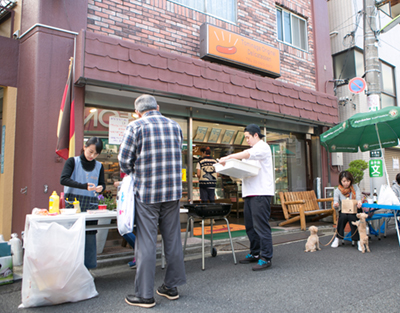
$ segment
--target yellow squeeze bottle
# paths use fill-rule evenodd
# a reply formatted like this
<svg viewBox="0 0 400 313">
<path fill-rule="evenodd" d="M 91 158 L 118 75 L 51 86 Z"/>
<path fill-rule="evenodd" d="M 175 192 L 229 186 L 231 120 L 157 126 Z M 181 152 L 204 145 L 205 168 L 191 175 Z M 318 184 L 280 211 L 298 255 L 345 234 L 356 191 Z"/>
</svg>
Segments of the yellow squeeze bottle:
<svg viewBox="0 0 400 313">
<path fill-rule="evenodd" d="M 80 205 L 79 201 L 75 198 L 75 201 L 73 203 L 75 210 L 76 208 L 76 213 L 81 213 Z"/>
<path fill-rule="evenodd" d="M 57 191 L 53 191 L 52 195 L 49 198 L 49 213 L 55 213 L 59 214 L 60 213 L 59 208 L 59 197 L 56 192 Z"/>
</svg>

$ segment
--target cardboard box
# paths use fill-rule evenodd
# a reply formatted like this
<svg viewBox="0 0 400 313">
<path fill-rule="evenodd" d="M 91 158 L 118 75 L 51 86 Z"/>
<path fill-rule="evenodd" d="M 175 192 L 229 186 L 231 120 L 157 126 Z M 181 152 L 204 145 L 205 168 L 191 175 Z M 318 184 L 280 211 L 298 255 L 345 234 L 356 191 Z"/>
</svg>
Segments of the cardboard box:
<svg viewBox="0 0 400 313">
<path fill-rule="evenodd" d="M 248 177 L 255 176 L 259 173 L 260 167 L 256 165 L 238 160 L 234 159 L 231 159 L 226 162 L 225 166 L 219 163 L 213 165 L 215 166 L 216 172 L 222 174 L 230 176 L 235 178 L 242 179 Z"/>
<path fill-rule="evenodd" d="M 357 200 L 352 200 L 348 199 L 350 200 L 343 200 L 341 204 L 342 204 L 341 212 L 343 213 L 350 214 L 356 214 L 357 212 Z"/>
<path fill-rule="evenodd" d="M 8 284 L 13 283 L 13 265 L 11 253 L 11 246 L 6 242 L 2 243 L 0 243 L 0 285 Z"/>
</svg>

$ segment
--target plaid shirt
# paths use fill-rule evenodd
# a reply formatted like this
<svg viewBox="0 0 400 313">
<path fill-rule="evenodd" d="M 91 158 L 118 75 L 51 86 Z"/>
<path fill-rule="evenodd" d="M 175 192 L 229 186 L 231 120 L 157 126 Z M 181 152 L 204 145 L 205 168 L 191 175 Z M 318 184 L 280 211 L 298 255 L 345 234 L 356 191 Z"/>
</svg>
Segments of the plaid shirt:
<svg viewBox="0 0 400 313">
<path fill-rule="evenodd" d="M 156 109 L 145 113 L 143 117 L 130 123 L 127 127 L 121 144 L 118 158 L 121 169 L 121 171 L 127 174 L 134 172 L 134 187 L 135 193 L 140 201 L 144 203 L 157 203 L 178 200 L 182 197 L 182 160 L 181 153 L 183 137 L 181 128 L 178 123 L 163 116 Z"/>
</svg>

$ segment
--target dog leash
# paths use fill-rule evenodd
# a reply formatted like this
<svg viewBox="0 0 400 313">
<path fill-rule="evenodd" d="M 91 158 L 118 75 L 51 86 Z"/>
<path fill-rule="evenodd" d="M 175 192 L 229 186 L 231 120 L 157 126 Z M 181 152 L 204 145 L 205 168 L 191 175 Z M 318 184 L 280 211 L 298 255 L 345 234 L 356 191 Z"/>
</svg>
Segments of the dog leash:
<svg viewBox="0 0 400 313">
<path fill-rule="evenodd" d="M 324 246 L 328 246 L 333 241 L 337 234 L 338 238 L 339 236 L 341 240 L 342 239 L 346 238 L 344 237 L 339 234 L 338 233 L 336 228 L 335 232 L 330 240 L 327 244 L 323 245 Z M 358 232 L 358 228 L 357 228 L 353 235 L 349 238 L 351 238 Z"/>
<path fill-rule="evenodd" d="M 322 246 L 328 246 L 333 241 L 336 236 L 340 237 L 342 239 L 346 238 L 344 237 L 339 234 L 338 233 L 337 229 L 338 221 L 339 220 L 337 220 L 335 232 L 332 237 L 330 241 L 326 244 Z M 352 238 L 358 231 L 358 226 L 357 228 L 353 235 L 352 234 L 350 238 Z"/>
</svg>

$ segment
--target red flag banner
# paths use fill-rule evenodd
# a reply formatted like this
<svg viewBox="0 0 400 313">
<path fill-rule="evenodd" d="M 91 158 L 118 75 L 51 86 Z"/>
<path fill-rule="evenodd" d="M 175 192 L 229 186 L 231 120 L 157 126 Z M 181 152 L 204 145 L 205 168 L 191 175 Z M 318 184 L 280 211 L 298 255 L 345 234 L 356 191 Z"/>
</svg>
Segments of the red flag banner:
<svg viewBox="0 0 400 313">
<path fill-rule="evenodd" d="M 75 156 L 75 125 L 74 104 L 73 81 L 73 58 L 70 59 L 69 72 L 67 82 L 64 90 L 59 116 L 57 131 L 57 135 L 58 139 L 57 143 L 56 152 L 59 156 L 65 159 Z"/>
</svg>

